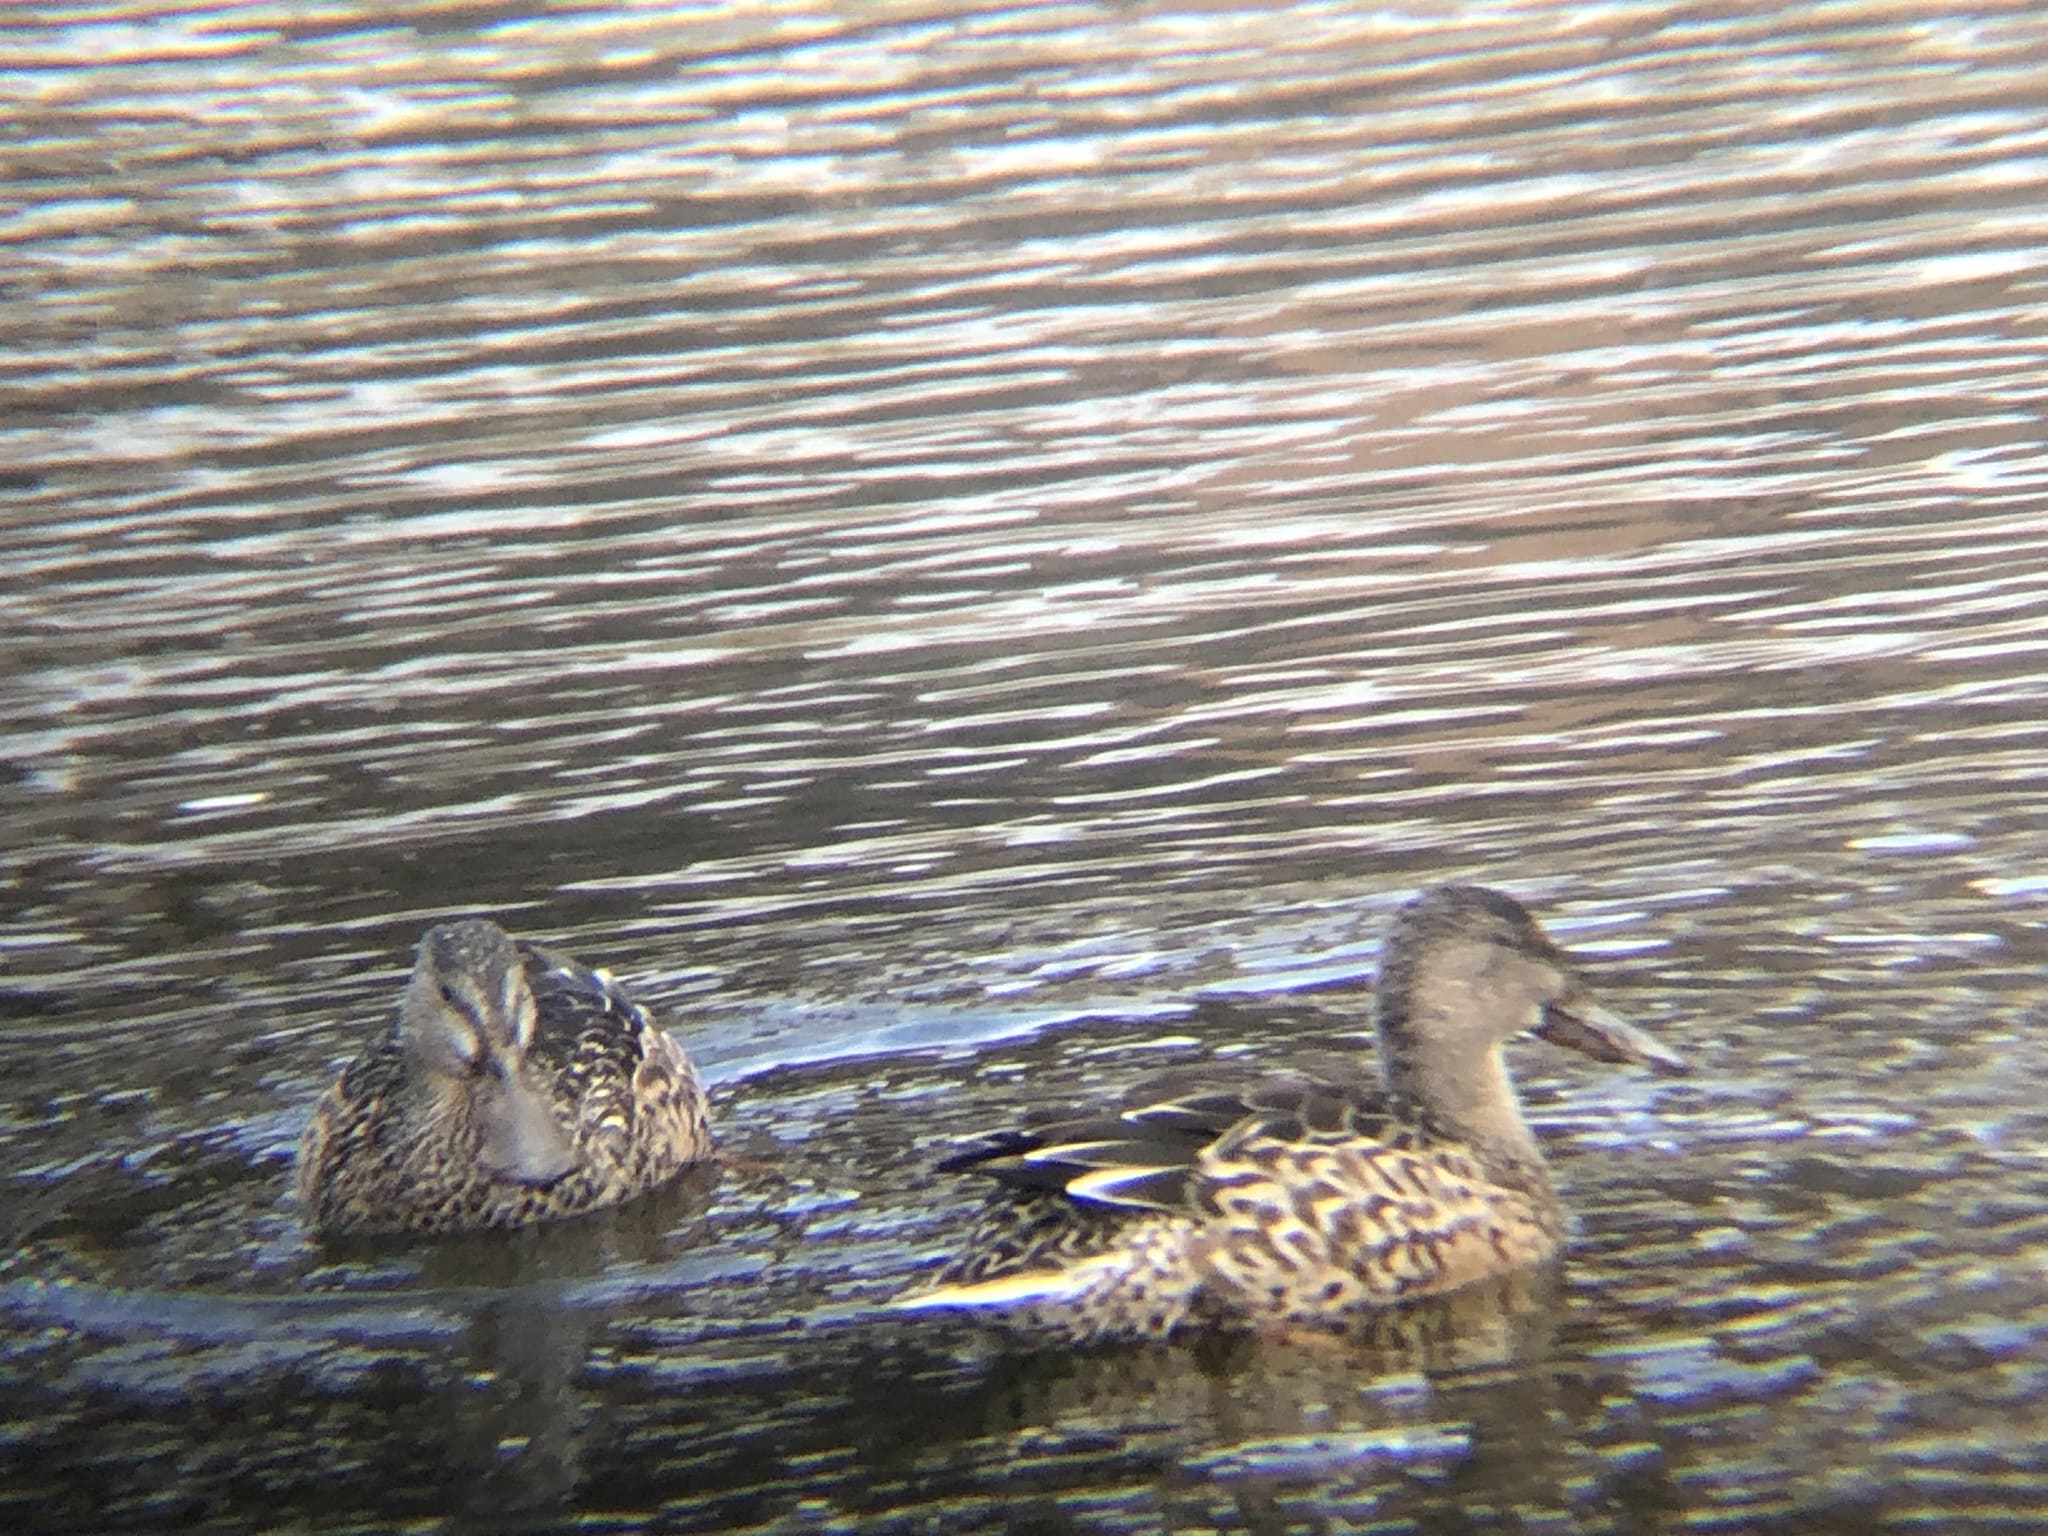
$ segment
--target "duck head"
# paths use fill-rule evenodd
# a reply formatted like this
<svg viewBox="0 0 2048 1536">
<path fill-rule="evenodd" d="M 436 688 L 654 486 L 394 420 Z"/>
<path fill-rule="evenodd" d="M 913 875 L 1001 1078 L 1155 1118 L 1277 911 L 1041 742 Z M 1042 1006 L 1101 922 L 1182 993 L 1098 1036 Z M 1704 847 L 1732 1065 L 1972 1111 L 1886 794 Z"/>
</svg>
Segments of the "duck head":
<svg viewBox="0 0 2048 1536">
<path fill-rule="evenodd" d="M 1501 1049 L 1509 1040 L 1527 1033 L 1606 1062 L 1643 1064 L 1668 1073 L 1686 1070 L 1683 1058 L 1592 1001 L 1578 968 L 1517 900 L 1492 888 L 1451 883 L 1428 890 L 1400 910 L 1382 953 L 1378 994 L 1380 1058 L 1388 1089 L 1448 1129 L 1521 1153 L 1533 1149 L 1507 1077 Z"/>
<path fill-rule="evenodd" d="M 521 953 L 506 933 L 486 920 L 468 920 L 435 926 L 422 938 L 400 1011 L 400 1039 L 437 1114 L 465 1120 L 475 1128 L 479 1162 L 496 1176 L 539 1187 L 556 1182 L 576 1165 L 576 1155 L 550 1107 L 547 1085 L 527 1060 L 538 1014 Z"/>
</svg>

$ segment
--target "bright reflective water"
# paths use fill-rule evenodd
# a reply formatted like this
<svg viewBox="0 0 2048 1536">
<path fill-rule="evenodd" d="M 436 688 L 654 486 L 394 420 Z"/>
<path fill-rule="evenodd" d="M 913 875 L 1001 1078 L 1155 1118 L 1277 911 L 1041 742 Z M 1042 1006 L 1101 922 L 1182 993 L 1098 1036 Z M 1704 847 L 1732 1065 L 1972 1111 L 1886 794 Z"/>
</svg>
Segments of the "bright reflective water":
<svg viewBox="0 0 2048 1536">
<path fill-rule="evenodd" d="M 338 4 L 166 10 L 75 4 L 4 13 L 4 674 L 0 674 L 0 1236 L 0 1518 L 11 1529 L 665 1528 L 1156 1531 L 2029 1529 L 2048 1513 L 2048 1109 L 2042 1108 L 2048 551 L 2048 23 L 2031 7 L 1326 6 L 384 7 Z M 1083 1101 L 1202 1053 L 1277 1065 L 1355 1028 L 1385 914 L 1414 886 L 1450 876 L 1508 884 L 1589 960 L 1604 999 L 1691 1055 L 1695 1076 L 1658 1082 L 1527 1048 L 1517 1067 L 1583 1231 L 1561 1284 L 1508 1331 L 1059 1353 L 874 1310 L 958 1240 L 978 1192 L 927 1173 L 940 1148 L 1032 1100 Z M 616 971 L 671 1017 L 715 1082 L 735 1166 L 603 1219 L 505 1238 L 323 1254 L 304 1239 L 288 1194 L 290 1150 L 320 1087 L 386 1013 L 421 928 L 476 910 Z"/>
</svg>

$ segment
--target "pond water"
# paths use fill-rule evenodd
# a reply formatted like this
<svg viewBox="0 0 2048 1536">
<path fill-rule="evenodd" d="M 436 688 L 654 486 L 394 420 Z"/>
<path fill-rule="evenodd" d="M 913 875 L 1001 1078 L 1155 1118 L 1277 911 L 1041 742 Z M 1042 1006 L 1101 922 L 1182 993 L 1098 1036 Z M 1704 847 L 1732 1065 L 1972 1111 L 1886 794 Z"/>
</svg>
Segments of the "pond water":
<svg viewBox="0 0 2048 1536">
<path fill-rule="evenodd" d="M 65 5 L 0 15 L 5 109 L 0 738 L 0 1524 L 11 1530 L 716 1529 L 929 1531 L 2008 1530 L 2048 1525 L 2048 872 L 2048 451 L 2048 20 L 2033 6 L 1274 6 L 362 5 Z M 1695 1073 L 1668 1081 L 1517 1047 L 1528 1104 L 1582 1228 L 1562 1277 L 1499 1326 L 1072 1351 L 878 1309 L 959 1241 L 980 1191 L 929 1172 L 947 1147 L 1032 1103 L 1093 1102 L 1168 1062 L 1273 1066 L 1358 1039 L 1378 936 L 1400 899 L 1444 877 L 1512 888 L 1585 960 L 1604 1001 L 1688 1054 Z M 712 1079 L 732 1163 L 607 1217 L 514 1235 L 328 1252 L 307 1241 L 289 1194 L 291 1150 L 324 1083 L 387 1014 L 422 928 L 473 911 L 613 970 L 670 1019 Z"/>
</svg>

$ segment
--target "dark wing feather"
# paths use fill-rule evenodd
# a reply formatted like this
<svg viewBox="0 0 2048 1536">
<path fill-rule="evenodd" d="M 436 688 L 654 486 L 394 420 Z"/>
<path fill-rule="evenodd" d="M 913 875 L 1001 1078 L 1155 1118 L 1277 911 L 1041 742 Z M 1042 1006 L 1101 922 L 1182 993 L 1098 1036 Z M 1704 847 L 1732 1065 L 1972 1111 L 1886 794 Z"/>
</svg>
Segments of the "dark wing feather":
<svg viewBox="0 0 2048 1536">
<path fill-rule="evenodd" d="M 1129 1122 L 1206 1141 L 1215 1139 L 1255 1109 L 1245 1092 L 1210 1090 L 1197 1092 L 1146 1094 L 1123 1111 L 1122 1118 Z"/>
<path fill-rule="evenodd" d="M 1015 1190 L 1060 1193 L 1079 1204 L 1171 1212 L 1187 1208 L 1202 1153 L 1223 1140 L 1255 1134 L 1301 1142 L 1382 1133 L 1389 1119 L 1375 1089 L 1301 1078 L 1277 1078 L 1232 1091 L 1206 1087 L 1139 1094 L 1115 1115 L 1053 1121 L 1027 1129 L 1000 1132 L 939 1162 L 939 1171 L 973 1171 Z"/>
<path fill-rule="evenodd" d="M 935 1172 L 985 1172 L 985 1165 L 1030 1151 L 1043 1144 L 1043 1138 L 1032 1131 L 1010 1129 L 993 1133 L 982 1139 L 959 1148 L 935 1164 Z"/>
<path fill-rule="evenodd" d="M 1180 1206 L 1197 1155 L 1221 1132 L 1209 1123 L 1193 1126 L 1170 1118 L 1150 1124 L 1140 1114 L 1125 1114 L 1054 1121 L 1028 1129 L 1000 1132 L 949 1156 L 937 1165 L 940 1171 L 972 1171 L 989 1177 L 1014 1190 L 1054 1192 L 1089 1203 L 1128 1207 L 1174 1209 Z"/>
</svg>

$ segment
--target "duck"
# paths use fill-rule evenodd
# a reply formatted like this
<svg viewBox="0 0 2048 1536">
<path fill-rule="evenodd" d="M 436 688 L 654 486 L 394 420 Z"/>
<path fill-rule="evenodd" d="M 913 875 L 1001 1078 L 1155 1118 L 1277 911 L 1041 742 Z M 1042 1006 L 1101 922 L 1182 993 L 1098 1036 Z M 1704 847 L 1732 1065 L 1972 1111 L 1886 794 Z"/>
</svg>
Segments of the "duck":
<svg viewBox="0 0 2048 1536">
<path fill-rule="evenodd" d="M 418 943 L 414 965 L 390 1025 L 373 1036 L 319 1100 L 299 1148 L 295 1187 L 308 1222 L 322 1236 L 458 1232 L 517 1227 L 609 1207 L 660 1186 L 713 1151 L 705 1089 L 684 1047 L 610 976 L 550 950 L 514 939 L 493 921 L 471 918 L 431 926 Z"/>
<path fill-rule="evenodd" d="M 1523 1116 L 1502 1048 L 1525 1033 L 1603 1061 L 1682 1073 L 1684 1058 L 1593 1001 L 1580 969 L 1515 897 L 1486 886 L 1452 883 L 1425 890 L 1397 911 L 1374 978 L 1377 1082 L 1357 1073 L 1283 1073 L 1247 1081 L 1181 1080 L 1098 1113 L 998 1131 L 943 1159 L 938 1171 L 986 1176 L 997 1188 L 960 1252 L 929 1282 L 892 1301 L 896 1309 L 959 1309 L 1077 1341 L 1164 1337 L 1185 1328 L 1255 1329 L 1344 1326 L 1388 1309 L 1496 1283 L 1557 1258 L 1570 1223 L 1544 1157 Z"/>
</svg>

